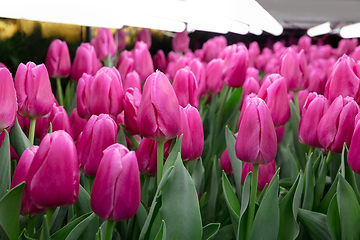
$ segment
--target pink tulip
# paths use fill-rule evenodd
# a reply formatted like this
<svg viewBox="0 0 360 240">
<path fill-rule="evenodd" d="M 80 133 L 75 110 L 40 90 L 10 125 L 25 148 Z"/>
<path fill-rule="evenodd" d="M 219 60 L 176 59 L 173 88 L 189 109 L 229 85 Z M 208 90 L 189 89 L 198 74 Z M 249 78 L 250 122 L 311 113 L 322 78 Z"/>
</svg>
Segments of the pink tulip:
<svg viewBox="0 0 360 240">
<path fill-rule="evenodd" d="M 125 93 L 127 89 L 132 88 L 137 88 L 141 93 L 142 89 L 142 86 L 139 74 L 134 70 L 133 71 L 128 73 L 125 78 L 121 78 L 123 79 L 123 89 L 124 93 Z"/>
<path fill-rule="evenodd" d="M 180 130 L 180 117 L 179 104 L 174 90 L 166 76 L 161 71 L 157 71 L 150 75 L 147 79 L 144 86 L 142 99 L 138 111 L 138 127 L 140 132 L 144 137 L 154 139 L 157 141 L 164 142 L 177 136 Z"/>
<path fill-rule="evenodd" d="M 248 51 L 249 55 L 249 67 L 255 67 L 255 63 L 256 59 L 260 54 L 260 48 L 257 42 L 253 41 L 255 42 L 250 43 Z"/>
<path fill-rule="evenodd" d="M 69 52 L 68 47 L 66 42 L 58 39 L 54 39 L 56 40 L 53 40 L 48 49 L 47 56 L 46 54 L 45 64 L 49 73 L 50 77 L 55 78 L 65 78 L 69 76 L 70 75 L 71 65 Z"/>
<path fill-rule="evenodd" d="M 154 68 L 153 63 L 150 52 L 149 51 L 146 44 L 143 42 L 136 42 L 133 52 L 134 58 L 134 68 L 138 73 L 140 77 L 140 78 L 143 82 L 148 76 L 154 72 Z"/>
<path fill-rule="evenodd" d="M 277 150 L 277 141 L 275 129 L 270 112 L 265 102 L 261 99 L 257 97 L 251 97 L 246 101 L 240 116 L 238 127 L 239 130 L 235 145 L 236 155 L 239 159 L 245 162 L 264 164 L 265 165 L 272 161 L 275 158 Z"/>
<path fill-rule="evenodd" d="M 220 165 L 222 170 L 227 174 L 233 174 L 233 171 L 229 155 L 227 147 L 222 154 L 220 160 Z"/>
<path fill-rule="evenodd" d="M 177 71 L 173 83 L 173 87 L 177 97 L 180 106 L 185 107 L 189 104 L 195 107 L 197 109 L 199 105 L 198 88 L 197 82 L 195 76 L 188 66 Z"/>
<path fill-rule="evenodd" d="M 197 59 L 196 58 L 192 60 L 191 60 L 189 64 L 189 66 L 192 72 L 194 73 L 196 81 L 197 81 L 197 85 L 199 86 L 201 81 L 202 82 L 205 81 L 205 68 L 203 64 Z"/>
<path fill-rule="evenodd" d="M 52 131 L 63 130 L 66 132 L 73 138 L 72 128 L 71 127 L 70 121 L 68 116 L 67 113 L 63 107 L 64 106 L 56 106 L 56 104 L 54 104 L 52 110 L 50 114 L 49 119 L 52 124 Z"/>
<path fill-rule="evenodd" d="M 277 143 L 281 143 L 282 142 L 286 129 L 284 124 L 283 126 L 277 127 L 275 128 L 277 139 Z"/>
<path fill-rule="evenodd" d="M 179 52 L 183 51 L 183 52 L 187 50 L 189 47 L 190 38 L 189 38 L 186 30 L 182 31 L 184 32 L 178 32 L 172 40 L 172 47 L 175 52 Z"/>
<path fill-rule="evenodd" d="M 85 73 L 84 73 L 82 77 L 79 79 L 76 91 L 77 101 L 77 109 L 78 113 L 81 118 L 89 119 L 92 115 L 90 109 L 90 100 L 92 96 L 92 94 L 91 87 L 94 80 L 94 77 Z"/>
<path fill-rule="evenodd" d="M 206 91 L 212 93 L 219 93 L 221 90 L 223 85 L 223 81 L 221 79 L 221 73 L 222 69 L 223 61 L 222 59 L 214 59 L 209 62 L 209 63 L 206 68 L 205 80 L 204 82 Z M 201 89 L 200 85 L 198 89 Z"/>
<path fill-rule="evenodd" d="M 300 51 L 301 50 L 303 49 L 305 53 L 311 52 L 310 51 L 310 49 L 312 45 L 312 39 L 309 37 L 305 35 L 301 37 L 300 37 L 298 41 L 298 46 Z"/>
<path fill-rule="evenodd" d="M 18 111 L 21 116 L 29 118 L 35 118 L 44 117 L 49 115 L 53 105 L 54 101 L 54 97 L 52 92 L 51 87 L 49 76 L 46 68 L 44 64 L 36 65 L 32 62 L 29 62 L 25 65 L 22 63 L 19 64 L 15 77 L 15 86 L 17 98 L 18 106 L 19 107 Z"/>
<path fill-rule="evenodd" d="M 110 55 L 110 57 L 114 57 L 116 52 L 116 47 L 114 37 L 110 29 L 104 28 L 99 28 L 98 31 L 97 36 L 93 39 L 92 44 L 94 46 L 96 53 L 97 57 L 102 61 L 106 60 L 107 56 Z"/>
<path fill-rule="evenodd" d="M 264 48 L 262 51 L 262 53 L 256 58 L 255 63 L 256 68 L 260 70 L 264 70 L 268 60 L 272 57 L 273 54 L 272 50 L 268 48 Z"/>
<path fill-rule="evenodd" d="M 249 94 L 253 93 L 257 94 L 259 92 L 260 88 L 258 81 L 254 78 L 252 77 L 250 77 L 246 79 L 243 85 L 243 91 L 242 96 L 243 96 L 241 100 L 240 106 L 240 110 L 241 110 L 244 102 L 244 100 Z"/>
<path fill-rule="evenodd" d="M 309 66 L 309 85 L 307 89 L 310 91 L 308 92 L 316 92 L 323 95 L 325 86 L 327 80 L 325 72 L 320 68 L 316 68 L 312 67 Z"/>
<path fill-rule="evenodd" d="M 125 49 L 121 54 L 119 59 L 117 63 L 117 68 L 120 74 L 121 78 L 121 79 L 125 79 L 128 73 L 132 72 L 134 69 L 134 60 L 132 56 L 132 54 L 126 54 L 128 52 Z M 124 54 L 122 53 L 126 53 Z M 121 58 L 123 59 L 120 59 Z"/>
<path fill-rule="evenodd" d="M 81 45 L 77 48 L 73 62 L 73 65 L 72 65 L 70 78 L 75 81 L 77 82 L 78 81 L 81 76 L 82 78 L 83 73 L 86 73 L 90 75 L 95 75 L 95 74 L 102 66 L 101 62 L 97 59 L 97 56 L 94 47 L 88 43 L 81 43 Z"/>
<path fill-rule="evenodd" d="M 259 84 L 260 82 L 259 70 L 253 67 L 249 67 L 248 69 L 247 67 L 246 75 L 246 79 L 250 77 L 252 77 L 258 81 Z"/>
<path fill-rule="evenodd" d="M 128 88 L 124 95 L 123 105 L 124 109 L 124 120 L 126 128 L 126 130 L 130 132 L 132 135 L 136 135 L 140 133 L 138 128 L 137 119 L 137 114 L 141 99 L 142 96 L 140 91 L 136 88 Z"/>
<path fill-rule="evenodd" d="M 202 48 L 203 50 L 203 56 L 202 61 L 209 62 L 214 59 L 219 57 L 219 55 L 223 49 L 227 46 L 227 42 L 226 38 L 222 36 L 218 36 L 208 40 L 208 41 L 204 43 Z"/>
<path fill-rule="evenodd" d="M 117 50 L 120 51 L 124 50 L 126 46 L 126 31 L 125 33 L 122 29 L 118 29 L 115 34 L 115 35 L 117 39 L 118 40 L 114 42 L 117 42 Z"/>
<path fill-rule="evenodd" d="M 140 183 L 140 178 L 136 156 L 134 151 L 130 151 L 122 145 L 118 144 L 113 144 L 104 150 L 104 155 L 101 160 L 98 172 L 95 178 L 92 189 L 90 201 L 91 207 L 95 213 L 104 220 L 111 219 L 116 222 L 132 218 L 136 213 L 140 203 L 141 192 Z"/>
<path fill-rule="evenodd" d="M 149 29 L 144 28 L 142 29 L 138 32 L 137 39 L 136 41 L 138 42 L 142 41 L 143 42 L 147 45 L 147 49 L 150 49 L 152 44 L 151 34 Z"/>
<path fill-rule="evenodd" d="M 39 148 L 35 155 L 33 160 L 29 168 L 26 180 L 26 192 L 32 203 L 39 208 L 51 208 L 59 206 L 68 206 L 73 204 L 77 201 L 79 189 L 79 180 L 76 148 L 73 139 L 64 131 L 60 130 L 46 135 L 40 144 Z"/>
<path fill-rule="evenodd" d="M 0 101 L 2 106 L 0 109 L 0 132 L 11 127 L 14 123 L 16 118 L 16 114 L 18 109 L 16 94 L 13 79 L 11 74 L 7 68 L 0 68 L 0 80 L 1 84 L 0 93 Z"/>
<path fill-rule="evenodd" d="M 158 50 L 156 54 L 155 54 L 153 58 L 154 68 L 159 70 L 163 72 L 165 72 L 167 67 L 167 61 L 164 53 L 162 49 Z"/>
<path fill-rule="evenodd" d="M 112 144 L 116 143 L 116 138 L 118 130 L 118 126 L 112 118 L 105 114 L 100 114 L 99 116 L 93 115 L 87 122 L 83 131 L 79 136 L 76 143 L 78 160 L 80 169 L 83 169 L 86 175 L 91 176 L 96 176 L 100 161 L 103 155 L 103 150 Z"/>
<path fill-rule="evenodd" d="M 360 174 L 360 151 L 359 153 L 360 148 L 359 148 L 358 144 L 360 141 L 360 126 L 359 124 L 360 114 L 357 114 L 355 118 L 355 126 L 351 142 L 347 156 L 347 160 L 349 165 L 352 170 L 358 174 Z"/>
<path fill-rule="evenodd" d="M 317 132 L 319 141 L 322 146 L 326 149 L 330 150 L 335 153 L 342 153 L 343 145 L 345 142 L 348 147 L 350 144 L 355 124 L 355 116 L 359 111 L 359 107 L 352 97 L 347 97 L 344 98 L 340 95 L 333 101 L 321 119 L 318 125 Z"/>
<path fill-rule="evenodd" d="M 259 167 L 257 191 L 260 192 L 263 190 L 266 184 L 269 184 L 273 177 L 275 173 L 275 160 L 272 160 L 269 164 L 265 165 L 261 165 L 260 163 Z M 243 167 L 241 175 L 241 181 L 243 185 L 244 183 L 247 175 L 253 168 L 253 164 L 246 162 L 243 165 Z"/>
<path fill-rule="evenodd" d="M 74 140 L 76 141 L 78 137 L 83 130 L 87 122 L 87 120 L 79 116 L 76 108 L 74 108 L 71 113 L 70 118 L 71 129 L 72 129 Z"/>
</svg>

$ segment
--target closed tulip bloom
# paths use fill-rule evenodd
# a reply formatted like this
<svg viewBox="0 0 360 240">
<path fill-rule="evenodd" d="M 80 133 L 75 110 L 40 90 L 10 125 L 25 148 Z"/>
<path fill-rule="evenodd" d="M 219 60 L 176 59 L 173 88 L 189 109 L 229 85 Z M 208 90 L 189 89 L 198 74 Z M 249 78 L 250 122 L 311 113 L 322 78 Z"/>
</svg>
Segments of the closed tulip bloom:
<svg viewBox="0 0 360 240">
<path fill-rule="evenodd" d="M 50 114 L 49 119 L 52 124 L 52 130 L 55 131 L 59 130 L 63 130 L 66 132 L 73 138 L 72 128 L 71 127 L 70 121 L 68 116 L 67 113 L 63 107 L 64 106 L 57 106 L 55 103 Z"/>
<path fill-rule="evenodd" d="M 0 102 L 2 107 L 0 109 L 0 132 L 11 127 L 14 123 L 16 118 L 16 114 L 18 109 L 16 94 L 13 79 L 11 74 L 7 68 L 0 68 L 0 81 L 1 85 L 0 92 Z"/>
<path fill-rule="evenodd" d="M 115 35 L 117 39 L 117 50 L 120 51 L 124 50 L 126 46 L 126 32 L 121 29 L 117 29 Z"/>
<path fill-rule="evenodd" d="M 179 135 L 183 135 L 182 139 L 181 150 L 181 157 L 183 161 L 188 161 L 195 160 L 201 157 L 204 145 L 204 136 L 202 122 L 200 115 L 197 109 L 192 106 L 189 103 L 185 108 L 179 107 L 180 110 L 181 128 Z"/>
<path fill-rule="evenodd" d="M 192 72 L 194 73 L 196 81 L 198 81 L 197 82 L 198 87 L 201 81 L 202 83 L 205 79 L 205 68 L 203 63 L 201 63 L 199 59 L 195 58 L 196 59 L 191 60 L 189 64 L 189 66 Z"/>
<path fill-rule="evenodd" d="M 333 68 L 331 75 L 326 83 L 325 88 L 324 94 L 327 99 L 331 102 L 340 95 L 344 97 L 349 96 L 355 98 L 359 90 L 360 79 L 355 73 L 355 61 L 351 58 L 346 55 L 344 55 L 338 59 Z"/>
<path fill-rule="evenodd" d="M 64 131 L 60 130 L 46 135 L 41 142 L 39 147 L 30 166 L 26 180 L 26 191 L 32 203 L 39 208 L 53 208 L 59 206 L 68 206 L 73 204 L 77 201 L 79 189 L 79 183 L 78 166 L 76 148 L 73 139 Z"/>
<path fill-rule="evenodd" d="M 239 159 L 245 162 L 264 164 L 265 165 L 272 161 L 275 158 L 277 150 L 277 141 L 275 129 L 270 112 L 265 102 L 261 99 L 257 97 L 250 97 L 245 103 L 239 119 L 239 130 L 235 145 L 236 155 Z"/>
<path fill-rule="evenodd" d="M 224 60 L 223 64 L 222 77 L 223 80 L 229 87 L 238 88 L 242 86 L 245 80 L 247 70 L 249 63 L 249 57 L 247 49 L 245 46 L 238 46 L 234 44 L 225 48 L 222 53 L 222 59 Z"/>
<path fill-rule="evenodd" d="M 49 76 L 46 68 L 44 64 L 38 65 L 32 62 L 29 62 L 25 65 L 22 63 L 19 64 L 15 77 L 15 83 L 14 83 L 16 91 L 18 106 L 18 111 L 20 115 L 27 118 L 31 118 L 35 119 L 40 117 L 44 117 L 49 115 L 54 101 L 54 97 L 51 88 Z"/>
<path fill-rule="evenodd" d="M 355 116 L 359 111 L 359 107 L 352 97 L 347 97 L 343 98 L 340 94 L 331 104 L 320 121 L 317 129 L 318 133 L 318 138 L 321 145 L 326 149 L 330 150 L 335 153 L 341 153 L 345 142 L 348 147 L 350 144 L 355 124 Z"/>
<path fill-rule="evenodd" d="M 317 133 L 317 127 L 321 119 L 327 110 L 328 108 L 328 101 L 323 95 L 319 95 L 315 92 L 311 92 L 308 96 L 302 109 L 298 132 L 299 142 L 313 147 L 321 148 L 322 146 L 319 141 Z"/>
<path fill-rule="evenodd" d="M 305 56 L 302 49 L 298 55 L 292 48 L 288 48 L 282 56 L 280 60 L 280 64 L 279 73 L 286 79 L 287 85 L 289 91 L 296 91 L 304 89 L 308 87 L 308 75 L 307 64 Z"/>
<path fill-rule="evenodd" d="M 18 185 L 26 180 L 30 166 L 37 151 L 39 147 L 34 145 L 29 149 L 30 148 L 25 149 L 21 156 L 16 167 L 11 184 L 11 189 Z M 41 208 L 37 208 L 34 204 L 32 204 L 28 196 L 26 191 L 24 191 L 22 201 L 21 207 L 20 214 L 24 216 L 28 214 L 30 214 L 30 216 L 40 213 L 46 210 L 45 208 L 39 209 Z"/>
<path fill-rule="evenodd" d="M 124 95 L 123 105 L 124 109 L 124 120 L 127 132 L 128 130 L 132 135 L 136 135 L 140 133 L 138 128 L 137 121 L 137 114 L 141 99 L 142 96 L 140 91 L 136 88 L 128 88 Z"/>
<path fill-rule="evenodd" d="M 141 192 L 140 183 L 140 178 L 136 156 L 134 151 L 130 151 L 122 145 L 118 144 L 113 144 L 104 150 L 104 154 L 99 167 L 98 173 L 95 177 L 91 193 L 90 203 L 94 213 L 104 220 L 111 219 L 116 222 L 132 218 L 136 213 L 140 203 Z"/>
<path fill-rule="evenodd" d="M 218 36 L 208 40 L 208 41 L 204 43 L 202 47 L 203 51 L 203 56 L 202 61 L 209 62 L 214 59 L 219 57 L 219 55 L 223 49 L 227 46 L 227 42 L 226 38 L 222 36 Z"/>
<path fill-rule="evenodd" d="M 140 134 L 147 138 L 155 139 L 157 141 L 164 142 L 177 136 L 180 130 L 180 117 L 179 104 L 174 90 L 166 76 L 161 71 L 157 71 L 150 75 L 147 79 L 144 86 L 142 98 L 138 111 L 138 127 L 140 131 Z"/>
<path fill-rule="evenodd" d="M 258 93 L 260 89 L 259 83 L 254 77 L 250 77 L 246 79 L 243 85 L 243 96 L 241 100 L 240 106 L 240 110 L 241 110 L 244 102 L 244 100 L 249 94 L 253 93 L 257 94 Z"/>
<path fill-rule="evenodd" d="M 150 49 L 152 44 L 151 34 L 149 29 L 144 28 L 142 29 L 138 32 L 137 39 L 136 41 L 139 42 L 140 42 L 140 41 L 145 43 L 146 44 L 148 49 Z"/>
<path fill-rule="evenodd" d="M 302 49 L 307 53 L 309 52 L 312 45 L 312 41 L 311 38 L 305 35 L 301 37 L 300 37 L 298 41 L 298 46 L 300 50 Z"/>
<path fill-rule="evenodd" d="M 153 58 L 154 68 L 160 70 L 160 71 L 165 72 L 167 67 L 167 62 L 166 57 L 163 51 L 164 50 L 159 49 L 156 54 L 155 54 Z"/>
<path fill-rule="evenodd" d="M 260 192 L 263 190 L 266 184 L 269 184 L 273 177 L 275 173 L 275 160 L 272 160 L 269 164 L 265 165 L 261 165 L 260 163 L 259 167 L 258 180 L 257 191 Z M 243 165 L 241 176 L 241 181 L 243 185 L 246 177 L 249 172 L 253 170 L 253 164 L 245 162 Z"/>
<path fill-rule="evenodd" d="M 261 54 L 256 58 L 255 63 L 256 68 L 260 70 L 264 70 L 267 62 L 272 56 L 273 54 L 272 50 L 268 48 L 264 48 L 261 53 Z"/>
<path fill-rule="evenodd" d="M 182 31 L 184 32 L 178 32 L 172 40 L 172 47 L 175 52 L 186 51 L 189 47 L 190 38 L 189 37 L 186 30 Z"/>
<path fill-rule="evenodd" d="M 114 37 L 112 34 L 110 29 L 104 28 L 99 28 L 98 31 L 97 36 L 93 39 L 92 44 L 94 46 L 96 53 L 97 57 L 102 61 L 106 60 L 107 56 L 110 54 L 111 57 L 114 57 L 116 52 L 116 47 Z"/>
<path fill-rule="evenodd" d="M 45 64 L 48 71 L 50 77 L 55 78 L 65 78 L 69 76 L 70 75 L 71 65 L 70 57 L 68 47 L 66 42 L 58 39 L 54 39 L 56 40 L 53 40 L 48 49 L 47 56 L 46 54 Z"/>
<path fill-rule="evenodd" d="M 74 108 L 71 113 L 70 118 L 70 123 L 73 135 L 74 140 L 76 141 L 79 135 L 83 130 L 87 122 L 87 120 L 79 116 L 76 108 Z"/>
<path fill-rule="evenodd" d="M 222 69 L 223 61 L 222 59 L 212 59 L 206 67 L 205 82 L 205 89 L 207 92 L 214 93 L 219 93 L 221 90 L 223 85 L 223 81 L 221 79 L 221 73 Z"/>
<path fill-rule="evenodd" d="M 95 176 L 97 172 L 99 165 L 101 159 L 103 155 L 103 151 L 109 146 L 116 143 L 116 138 L 118 130 L 118 127 L 114 120 L 107 114 L 101 114 L 98 116 L 94 115 L 88 120 L 83 131 L 79 136 L 76 144 L 77 148 L 77 152 L 79 163 L 79 167 L 84 170 L 85 174 L 89 176 Z"/>
<path fill-rule="evenodd" d="M 287 92 L 286 82 L 284 78 L 278 74 L 273 74 L 268 76 L 267 76 L 262 84 L 258 93 L 258 97 L 259 97 L 265 101 L 270 111 L 275 127 L 283 126 L 287 122 L 290 117 L 290 107 L 288 99 Z"/>
<path fill-rule="evenodd" d="M 98 115 L 102 113 L 108 114 L 114 118 L 123 110 L 122 108 L 123 90 L 122 81 L 118 71 L 114 66 L 113 68 L 103 67 L 96 74 L 92 82 L 90 91 L 91 91 L 89 106 L 90 112 L 92 114 Z"/>
<path fill-rule="evenodd" d="M 176 94 L 180 106 L 185 107 L 189 104 L 195 107 L 197 109 L 199 105 L 198 88 L 197 82 L 195 76 L 188 66 L 177 71 L 172 85 Z"/>
<path fill-rule="evenodd" d="M 131 57 L 127 58 L 124 58 L 119 65 L 119 60 L 118 62 L 118 66 L 117 68 L 120 74 L 121 78 L 121 79 L 125 79 L 128 73 L 134 71 L 134 59 Z"/>
<path fill-rule="evenodd" d="M 249 67 L 246 72 L 246 79 L 250 77 L 251 77 L 255 78 L 260 84 L 260 81 L 259 70 L 253 67 Z"/>
<path fill-rule="evenodd" d="M 360 138 L 360 124 L 359 120 L 360 118 L 360 114 L 357 114 L 355 118 L 355 126 L 354 131 L 349 149 L 347 156 L 347 160 L 349 165 L 352 170 L 358 174 L 360 174 L 360 150 L 359 146 Z"/>
<path fill-rule="evenodd" d="M 157 143 L 154 139 L 143 138 L 140 143 L 138 148 L 136 152 L 137 159 L 138 161 L 139 171 L 144 174 L 149 174 L 147 175 L 155 176 L 157 169 Z"/>
<path fill-rule="evenodd" d="M 89 119 L 92 115 L 90 109 L 90 100 L 92 96 L 91 87 L 94 80 L 94 77 L 88 74 L 84 73 L 82 77 L 79 79 L 76 91 L 77 103 L 77 109 L 78 113 L 81 118 Z"/>
<path fill-rule="evenodd" d="M 326 75 L 324 71 L 320 68 L 311 68 L 311 71 L 309 66 L 309 85 L 307 89 L 310 91 L 308 92 L 316 92 L 319 94 L 323 94 L 324 92 L 325 85 L 327 81 Z"/>
<path fill-rule="evenodd" d="M 134 58 L 134 68 L 138 73 L 139 74 L 142 81 L 146 81 L 145 80 L 148 76 L 154 72 L 154 68 L 152 58 L 147 46 L 144 42 L 136 42 L 133 52 Z"/>
<path fill-rule="evenodd" d="M 222 170 L 227 174 L 233 174 L 233 171 L 230 158 L 229 155 L 227 147 L 222 154 L 220 160 L 220 165 Z"/>
<path fill-rule="evenodd" d="M 286 129 L 284 124 L 283 126 L 277 127 L 275 128 L 277 139 L 277 143 L 281 143 L 282 142 Z"/>
<path fill-rule="evenodd" d="M 100 60 L 98 60 L 95 49 L 94 48 L 90 43 L 81 43 L 81 45 L 77 48 L 73 62 L 73 65 L 72 65 L 70 78 L 75 81 L 77 82 L 78 81 L 81 76 L 82 78 L 83 73 L 86 73 L 90 75 L 95 75 L 95 74 L 102 66 Z"/>
<path fill-rule="evenodd" d="M 251 43 L 250 43 L 248 52 L 249 54 L 249 67 L 255 67 L 256 58 L 260 55 L 260 48 L 257 42 L 255 41 Z"/>
<path fill-rule="evenodd" d="M 137 88 L 141 93 L 142 89 L 142 86 L 139 74 L 134 70 L 132 72 L 128 73 L 124 79 L 123 80 L 123 89 L 124 93 L 125 93 L 127 89 L 132 88 Z"/>
</svg>

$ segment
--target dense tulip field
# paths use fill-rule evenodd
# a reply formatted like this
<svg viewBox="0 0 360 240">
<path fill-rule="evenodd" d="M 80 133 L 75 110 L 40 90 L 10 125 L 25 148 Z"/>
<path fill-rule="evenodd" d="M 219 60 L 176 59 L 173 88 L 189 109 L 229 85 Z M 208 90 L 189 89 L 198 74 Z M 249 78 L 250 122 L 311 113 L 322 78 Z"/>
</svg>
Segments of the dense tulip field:
<svg viewBox="0 0 360 240">
<path fill-rule="evenodd" d="M 152 57 L 149 51 L 152 39 L 148 29 L 140 30 L 134 49 L 125 51 L 125 32 L 117 29 L 116 39 L 109 29 L 100 28 L 96 37 L 89 43 L 82 43 L 77 49 L 72 63 L 66 42 L 57 39 L 50 44 L 44 64 L 21 63 L 15 73 L 10 73 L 6 66 L 0 64 L 0 239 L 21 240 L 40 239 L 44 240 L 103 239 L 140 240 L 265 239 L 269 240 L 316 239 L 360 239 L 360 47 L 357 39 L 340 41 L 337 48 L 326 45 L 313 45 L 310 37 L 302 36 L 297 44 L 287 47 L 280 42 L 261 50 L 255 41 L 248 46 L 241 43 L 229 45 L 223 36 L 212 38 L 195 51 L 189 49 L 189 38 L 186 32 L 177 33 L 171 42 L 173 50 L 166 55 L 161 49 Z M 51 89 L 51 81 L 55 82 L 56 89 Z"/>
</svg>

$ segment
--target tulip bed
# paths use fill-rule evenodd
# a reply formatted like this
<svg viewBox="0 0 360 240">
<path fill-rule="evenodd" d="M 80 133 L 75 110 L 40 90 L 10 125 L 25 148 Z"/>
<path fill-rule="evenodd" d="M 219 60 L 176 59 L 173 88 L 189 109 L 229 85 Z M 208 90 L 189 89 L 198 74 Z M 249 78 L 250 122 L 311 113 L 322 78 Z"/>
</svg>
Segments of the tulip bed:
<svg viewBox="0 0 360 240">
<path fill-rule="evenodd" d="M 341 40 L 338 47 L 312 45 L 311 39 L 305 36 L 299 39 L 298 44 L 288 47 L 279 42 L 261 51 L 256 41 L 247 47 L 241 43 L 227 46 L 225 37 L 215 37 L 193 52 L 189 49 L 189 38 L 186 32 L 178 33 L 173 39 L 173 50 L 166 56 L 161 49 L 152 57 L 148 49 L 151 45 L 151 37 L 147 28 L 139 32 L 138 41 L 132 51 L 125 50 L 125 34 L 120 29 L 116 33 L 117 45 L 110 30 L 101 28 L 91 43 L 81 43 L 71 64 L 66 42 L 56 40 L 50 44 L 45 64 L 21 63 L 13 76 L 5 66 L 0 65 L 0 99 L 2 106 L 0 110 L 0 239 L 49 239 L 53 240 L 90 239 L 172 239 L 285 239 L 360 239 L 360 233 L 360 151 L 359 93 L 360 79 L 360 47 L 357 40 Z M 56 84 L 56 91 L 51 90 L 50 77 Z"/>
</svg>

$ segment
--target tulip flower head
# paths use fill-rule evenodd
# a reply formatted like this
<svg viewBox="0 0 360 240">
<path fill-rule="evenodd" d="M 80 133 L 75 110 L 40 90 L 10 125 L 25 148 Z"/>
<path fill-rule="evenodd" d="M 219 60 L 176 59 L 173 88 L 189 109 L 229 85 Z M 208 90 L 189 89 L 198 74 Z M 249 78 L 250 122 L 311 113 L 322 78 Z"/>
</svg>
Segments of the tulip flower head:
<svg viewBox="0 0 360 240">
<path fill-rule="evenodd" d="M 156 53 L 153 58 L 154 68 L 159 70 L 163 72 L 165 72 L 167 67 L 167 62 L 164 51 L 160 49 Z"/>
<path fill-rule="evenodd" d="M 197 80 L 196 80 L 195 76 L 189 67 L 185 67 L 177 71 L 173 83 L 173 87 L 179 102 L 179 106 L 185 107 L 189 104 L 190 104 L 195 107 L 198 108 L 199 103 L 198 90 Z"/>
<path fill-rule="evenodd" d="M 49 73 L 50 77 L 55 78 L 65 78 L 69 76 L 70 75 L 71 65 L 70 57 L 68 47 L 66 42 L 58 39 L 55 39 L 50 45 L 46 56 L 45 63 L 46 66 Z"/>
<path fill-rule="evenodd" d="M 137 119 L 137 114 L 138 110 L 141 100 L 142 96 L 140 91 L 136 88 L 129 88 L 125 93 L 123 102 L 124 112 L 124 120 L 127 131 L 133 135 L 136 135 L 140 133 L 138 128 Z"/>
<path fill-rule="evenodd" d="M 186 51 L 189 47 L 190 38 L 189 38 L 186 30 L 185 30 L 182 32 L 176 33 L 175 37 L 172 40 L 172 47 L 175 52 Z"/>
<path fill-rule="evenodd" d="M 110 29 L 104 28 L 99 28 L 97 34 L 97 35 L 91 42 L 95 49 L 97 57 L 102 61 L 106 60 L 107 56 L 109 55 L 114 58 L 116 51 L 116 47 L 114 37 Z"/>
<path fill-rule="evenodd" d="M 222 154 L 220 160 L 220 165 L 222 170 L 227 174 L 233 174 L 233 171 L 229 155 L 227 147 Z"/>
<path fill-rule="evenodd" d="M 355 126 L 354 131 L 349 149 L 347 156 L 347 160 L 349 165 L 352 170 L 358 174 L 360 174 L 360 150 L 359 146 L 360 138 L 360 114 L 358 113 L 355 118 Z"/>
<path fill-rule="evenodd" d="M 13 79 L 11 74 L 7 68 L 0 68 L 0 81 L 1 85 L 0 92 L 0 100 L 1 104 L 0 113 L 0 132 L 11 127 L 14 123 L 16 118 L 17 109 L 18 109 L 16 94 Z"/>
<path fill-rule="evenodd" d="M 153 61 L 150 53 L 147 47 L 147 44 L 141 41 L 140 42 L 136 42 L 133 52 L 134 60 L 134 68 L 138 73 L 140 75 L 140 79 L 143 81 L 151 74 L 155 71 L 154 70 Z"/>
<path fill-rule="evenodd" d="M 142 29 L 138 32 L 137 39 L 136 41 L 139 42 L 143 42 L 147 45 L 147 49 L 150 49 L 152 43 L 151 34 L 149 29 L 144 28 Z"/>
</svg>

